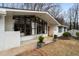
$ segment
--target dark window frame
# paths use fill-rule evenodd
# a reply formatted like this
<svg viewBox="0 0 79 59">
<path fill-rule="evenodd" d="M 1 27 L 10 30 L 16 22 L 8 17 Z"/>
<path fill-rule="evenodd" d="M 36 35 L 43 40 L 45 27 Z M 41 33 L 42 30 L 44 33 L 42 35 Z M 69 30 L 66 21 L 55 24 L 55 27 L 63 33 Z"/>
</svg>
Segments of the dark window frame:
<svg viewBox="0 0 79 59">
<path fill-rule="evenodd" d="M 58 32 L 61 33 L 62 31 L 62 27 L 60 26 L 58 26 Z"/>
<path fill-rule="evenodd" d="M 18 16 L 14 15 L 16 16 L 12 18 L 15 19 L 20 19 L 18 20 L 19 22 L 18 23 L 19 27 L 18 25 L 19 29 L 18 29 L 20 32 L 25 34 L 25 36 L 28 35 L 32 35 L 32 30 L 34 29 L 34 34 L 46 34 L 47 32 L 47 23 L 43 20 L 37 17 L 33 16 L 22 16 L 24 15 L 20 16 L 22 15 Z M 32 26 L 32 22 L 34 22 L 34 27 L 33 29 Z M 46 26 L 46 30 L 45 28 Z M 36 24 L 37 24 L 37 25 L 36 26 Z M 46 32 L 45 33 L 45 31 L 46 31 Z"/>
</svg>

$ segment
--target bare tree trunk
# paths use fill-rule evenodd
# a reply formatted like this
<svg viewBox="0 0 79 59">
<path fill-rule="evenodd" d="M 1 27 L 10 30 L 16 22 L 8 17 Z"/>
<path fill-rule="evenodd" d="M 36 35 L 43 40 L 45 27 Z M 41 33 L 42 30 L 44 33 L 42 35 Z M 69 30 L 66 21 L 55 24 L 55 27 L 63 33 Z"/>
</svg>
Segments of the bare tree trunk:
<svg viewBox="0 0 79 59">
<path fill-rule="evenodd" d="M 70 20 L 70 31 L 72 29 L 71 18 Z"/>
<path fill-rule="evenodd" d="M 72 24 L 71 23 L 73 22 L 73 29 L 77 29 L 78 31 L 78 16 L 79 8 L 78 10 L 79 5 L 78 4 L 74 4 L 69 10 L 70 14 L 69 13 L 70 25 L 70 30 L 72 28 Z M 71 21 L 72 19 L 73 21 Z"/>
<path fill-rule="evenodd" d="M 79 11 L 78 7 L 79 7 L 77 3 L 77 31 L 78 29 L 78 9 Z"/>
</svg>

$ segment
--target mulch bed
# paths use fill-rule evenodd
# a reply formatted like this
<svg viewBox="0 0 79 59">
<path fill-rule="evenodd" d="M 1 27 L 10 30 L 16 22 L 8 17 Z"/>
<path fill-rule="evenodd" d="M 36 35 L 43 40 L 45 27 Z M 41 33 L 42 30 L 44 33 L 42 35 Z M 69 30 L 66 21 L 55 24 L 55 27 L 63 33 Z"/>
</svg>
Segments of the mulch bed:
<svg viewBox="0 0 79 59">
<path fill-rule="evenodd" d="M 60 36 L 62 37 L 58 37 L 58 39 L 65 40 L 69 40 L 73 37 L 66 37 Z"/>
</svg>

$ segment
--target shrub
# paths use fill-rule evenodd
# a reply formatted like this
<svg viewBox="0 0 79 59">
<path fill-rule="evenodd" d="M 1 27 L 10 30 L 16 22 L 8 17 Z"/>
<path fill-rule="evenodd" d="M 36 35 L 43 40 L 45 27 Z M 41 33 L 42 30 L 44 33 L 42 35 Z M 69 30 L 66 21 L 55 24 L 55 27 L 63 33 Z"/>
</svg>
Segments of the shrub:
<svg viewBox="0 0 79 59">
<path fill-rule="evenodd" d="M 76 32 L 76 36 L 79 37 L 79 32 Z"/>
<path fill-rule="evenodd" d="M 64 32 L 63 35 L 64 37 L 68 37 L 72 35 L 68 32 Z"/>
<path fill-rule="evenodd" d="M 43 43 L 44 37 L 43 36 L 39 36 L 39 43 Z"/>
</svg>

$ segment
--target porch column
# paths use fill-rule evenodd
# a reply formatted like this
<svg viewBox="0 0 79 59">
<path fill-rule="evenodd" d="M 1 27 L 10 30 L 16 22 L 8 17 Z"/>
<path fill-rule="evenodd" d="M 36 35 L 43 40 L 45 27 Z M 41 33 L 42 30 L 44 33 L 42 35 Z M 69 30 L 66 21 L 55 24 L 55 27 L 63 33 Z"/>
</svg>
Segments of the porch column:
<svg viewBox="0 0 79 59">
<path fill-rule="evenodd" d="M 33 22 L 32 23 L 32 35 L 37 34 L 37 23 Z"/>
<path fill-rule="evenodd" d="M 33 21 L 31 25 L 32 27 L 32 35 L 36 34 L 33 32 L 35 31 L 34 28 L 34 23 Z"/>
<path fill-rule="evenodd" d="M 35 23 L 35 29 L 36 27 L 35 31 L 35 34 L 37 34 L 37 23 Z"/>
<path fill-rule="evenodd" d="M 45 34 L 47 34 L 47 30 L 48 32 L 47 27 L 49 26 L 45 25 Z"/>
<path fill-rule="evenodd" d="M 5 31 L 5 15 L 0 15 L 0 29 L 1 33 L 3 31 Z"/>
</svg>

